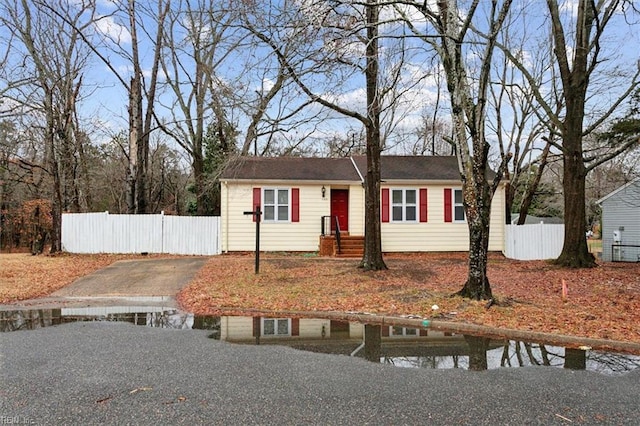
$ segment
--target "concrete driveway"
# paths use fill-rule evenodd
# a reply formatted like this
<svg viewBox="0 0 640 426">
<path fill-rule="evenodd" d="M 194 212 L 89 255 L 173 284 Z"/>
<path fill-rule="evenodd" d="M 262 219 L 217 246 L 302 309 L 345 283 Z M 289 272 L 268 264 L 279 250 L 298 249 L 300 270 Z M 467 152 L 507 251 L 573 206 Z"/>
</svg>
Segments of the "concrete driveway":
<svg viewBox="0 0 640 426">
<path fill-rule="evenodd" d="M 81 278 L 69 285 L 53 293 L 49 297 L 27 300 L 13 304 L 0 307 L 1 310 L 38 307 L 42 308 L 66 306 L 89 306 L 126 305 L 132 304 L 139 305 L 157 305 L 160 301 L 164 307 L 177 307 L 175 303 L 175 296 L 184 286 L 190 282 L 201 267 L 208 261 L 209 257 L 183 257 L 179 258 L 171 258 L 119 261 L 94 273 Z"/>
<path fill-rule="evenodd" d="M 156 296 L 174 296 L 187 284 L 192 280 L 195 274 L 209 258 L 203 257 L 190 257 L 186 258 L 135 260 L 119 261 L 90 275 L 80 278 L 70 285 L 52 294 L 53 297 L 101 297 Z"/>
</svg>

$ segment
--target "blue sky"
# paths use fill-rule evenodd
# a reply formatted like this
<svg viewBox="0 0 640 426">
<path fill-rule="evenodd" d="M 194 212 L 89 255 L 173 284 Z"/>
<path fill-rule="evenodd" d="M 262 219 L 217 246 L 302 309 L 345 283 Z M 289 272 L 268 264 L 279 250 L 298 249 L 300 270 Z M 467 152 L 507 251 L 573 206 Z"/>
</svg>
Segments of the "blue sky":
<svg viewBox="0 0 640 426">
<path fill-rule="evenodd" d="M 395 124 L 392 135 L 407 140 L 414 138 L 413 132 L 425 112 L 430 113 L 436 100 L 438 80 L 432 60 L 433 54 L 423 42 L 415 40 L 405 41 L 404 50 L 406 62 L 399 81 L 403 90 L 400 106 L 394 114 Z M 86 91 L 79 110 L 88 126 L 94 130 L 94 141 L 106 141 L 114 134 L 127 127 L 127 92 L 108 67 L 95 57 L 91 62 L 84 78 Z M 235 49 L 217 69 L 220 80 L 230 87 L 247 105 L 256 100 L 256 91 L 269 89 L 274 77 L 273 72 L 277 63 L 265 45 L 255 48 L 245 46 Z M 510 31 L 513 38 L 522 38 L 522 57 L 530 61 L 532 68 L 548 51 L 548 23 L 545 0 L 516 0 L 512 9 L 518 22 Z M 116 7 L 113 1 L 99 0 L 98 7 L 99 20 L 95 30 L 102 35 L 105 46 L 100 50 L 125 80 L 130 77 L 131 62 L 121 54 L 131 53 L 131 40 L 125 15 L 115 13 Z M 347 68 L 336 69 L 304 76 L 302 80 L 314 90 L 341 105 L 363 113 L 365 109 L 364 76 L 358 72 L 349 73 Z M 622 71 L 632 69 L 637 60 L 640 35 L 635 21 L 629 23 L 621 13 L 615 18 L 617 22 L 610 24 L 608 35 L 603 41 L 603 57 L 609 58 L 600 66 L 613 72 L 616 64 L 623 64 Z M 360 133 L 361 123 L 315 106 L 306 110 L 310 121 L 307 125 L 294 126 L 290 119 L 290 128 L 282 136 L 291 140 L 311 134 L 310 140 L 321 140 L 334 135 L 343 136 L 351 132 Z M 624 87 L 619 73 L 615 79 L 604 74 L 593 81 L 594 91 L 588 105 L 588 111 L 596 111 L 607 107 Z M 139 30 L 142 66 L 148 76 L 152 55 L 150 39 L 155 36 L 155 23 L 147 16 L 139 23 L 143 25 Z M 284 96 L 268 110 L 271 115 L 294 109 L 306 99 L 292 85 Z M 398 63 L 397 40 L 383 39 L 381 52 L 383 71 Z M 230 118 L 242 133 L 246 127 L 248 118 L 240 109 L 229 109 Z M 575 18 L 576 0 L 569 0 L 560 3 L 567 23 Z M 440 77 L 442 119 L 447 120 L 448 95 Z M 297 5 L 313 5 L 313 12 L 321 12 L 325 3 L 296 0 L 290 3 Z M 172 105 L 173 97 L 167 90 L 158 97 L 162 106 Z M 387 24 L 380 31 L 396 34 L 400 31 L 399 25 Z M 348 57 L 353 58 L 361 54 L 361 46 L 347 48 Z M 157 110 L 161 117 L 171 121 L 169 112 L 161 106 Z M 468 57 L 471 76 L 475 62 L 471 48 Z M 275 26 L 281 41 L 289 34 L 286 30 Z M 394 15 L 386 8 L 380 16 L 387 20 Z M 327 40 L 315 40 L 315 47 L 327 47 Z M 417 14 L 411 13 L 418 26 L 425 26 Z M 344 13 L 357 15 L 357 9 L 346 7 Z M 475 25 L 482 27 L 482 13 Z"/>
</svg>

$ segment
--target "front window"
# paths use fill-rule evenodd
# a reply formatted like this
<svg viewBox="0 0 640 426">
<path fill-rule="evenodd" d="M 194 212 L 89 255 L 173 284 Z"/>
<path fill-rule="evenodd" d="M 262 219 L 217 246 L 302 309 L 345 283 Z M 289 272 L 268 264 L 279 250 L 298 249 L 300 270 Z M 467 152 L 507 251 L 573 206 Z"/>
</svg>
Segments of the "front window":
<svg viewBox="0 0 640 426">
<path fill-rule="evenodd" d="M 262 318 L 262 336 L 290 336 L 291 325 L 291 319 L 267 318 Z"/>
<path fill-rule="evenodd" d="M 419 336 L 419 334 L 418 329 L 414 328 L 410 328 L 395 326 L 391 326 L 390 329 L 389 336 L 394 337 L 414 337 Z"/>
<path fill-rule="evenodd" d="M 392 189 L 391 193 L 392 222 L 415 222 L 417 219 L 417 191 L 414 189 Z"/>
<path fill-rule="evenodd" d="M 290 198 L 289 189 L 264 189 L 263 194 L 264 221 L 289 221 L 289 214 Z"/>
<path fill-rule="evenodd" d="M 465 221 L 465 215 L 463 203 L 463 197 L 462 190 L 456 189 L 454 192 L 454 201 L 453 205 L 454 209 L 454 221 L 461 222 Z"/>
</svg>

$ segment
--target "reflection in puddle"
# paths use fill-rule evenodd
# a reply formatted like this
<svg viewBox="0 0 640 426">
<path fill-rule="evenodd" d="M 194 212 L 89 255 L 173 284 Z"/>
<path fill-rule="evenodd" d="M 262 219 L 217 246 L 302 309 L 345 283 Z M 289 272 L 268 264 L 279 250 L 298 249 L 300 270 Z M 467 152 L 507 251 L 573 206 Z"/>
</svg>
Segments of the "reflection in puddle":
<svg viewBox="0 0 640 426">
<path fill-rule="evenodd" d="M 424 328 L 412 328 L 397 326 L 386 326 L 313 318 L 277 318 L 242 316 L 199 316 L 166 307 L 128 306 L 122 307 L 73 308 L 9 311 L 0 311 L 0 331 L 5 332 L 34 329 L 78 321 L 116 321 L 157 328 L 210 330 L 209 338 L 237 343 L 284 345 L 300 350 L 360 357 L 371 361 L 402 367 L 415 368 L 484 370 L 505 367 L 546 366 L 594 371 L 605 374 L 619 374 L 640 368 L 640 356 L 560 347 L 534 343 L 515 341 L 493 340 L 486 337 L 456 334 Z"/>
</svg>

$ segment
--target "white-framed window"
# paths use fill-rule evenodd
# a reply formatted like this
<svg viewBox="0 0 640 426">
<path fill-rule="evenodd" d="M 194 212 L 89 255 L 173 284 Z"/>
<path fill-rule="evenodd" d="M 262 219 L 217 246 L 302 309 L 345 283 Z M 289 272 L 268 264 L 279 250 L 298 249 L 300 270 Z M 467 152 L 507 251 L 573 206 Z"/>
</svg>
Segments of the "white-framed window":
<svg viewBox="0 0 640 426">
<path fill-rule="evenodd" d="M 291 336 L 291 319 L 285 318 L 261 318 L 261 335 L 266 337 L 271 336 Z"/>
<path fill-rule="evenodd" d="M 415 189 L 391 189 L 391 221 L 396 222 L 416 222 L 418 219 L 418 191 Z"/>
<path fill-rule="evenodd" d="M 263 188 L 263 221 L 282 222 L 286 222 L 290 221 L 290 204 L 291 206 L 290 192 L 289 188 Z"/>
<path fill-rule="evenodd" d="M 419 336 L 419 330 L 415 328 L 409 328 L 397 326 L 389 326 L 389 337 L 415 337 Z"/>
<path fill-rule="evenodd" d="M 463 194 L 461 189 L 454 189 L 453 192 L 453 218 L 455 222 L 464 222 L 466 218 L 465 217 L 465 213 L 463 203 Z"/>
</svg>

